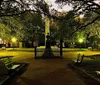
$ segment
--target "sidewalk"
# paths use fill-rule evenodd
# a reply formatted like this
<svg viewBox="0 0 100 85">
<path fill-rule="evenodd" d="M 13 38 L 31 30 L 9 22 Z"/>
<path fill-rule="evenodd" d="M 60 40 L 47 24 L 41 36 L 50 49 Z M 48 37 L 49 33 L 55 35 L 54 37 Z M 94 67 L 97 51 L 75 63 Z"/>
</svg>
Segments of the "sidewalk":
<svg viewBox="0 0 100 85">
<path fill-rule="evenodd" d="M 44 59 L 44 60 L 42 59 L 36 60 L 32 58 L 30 58 L 25 60 L 21 60 L 19 61 L 29 63 L 29 66 L 26 72 L 23 74 L 17 79 L 12 82 L 11 85 L 85 85 L 83 81 L 79 78 L 79 76 L 70 69 L 67 66 L 67 65 L 69 61 L 70 60 L 64 59 Z"/>
</svg>

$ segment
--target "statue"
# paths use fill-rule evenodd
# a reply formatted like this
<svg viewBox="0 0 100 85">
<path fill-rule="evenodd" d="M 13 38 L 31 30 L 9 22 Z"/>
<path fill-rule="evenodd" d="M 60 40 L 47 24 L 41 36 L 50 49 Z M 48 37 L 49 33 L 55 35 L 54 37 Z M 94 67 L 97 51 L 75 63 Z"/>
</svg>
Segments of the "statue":
<svg viewBox="0 0 100 85">
<path fill-rule="evenodd" d="M 49 33 L 48 33 L 46 37 L 47 38 L 46 42 L 46 46 L 43 54 L 42 57 L 42 58 L 46 59 L 44 58 L 56 58 L 60 56 L 55 56 L 52 51 L 51 46 L 51 41 Z"/>
<path fill-rule="evenodd" d="M 49 32 L 46 37 L 47 38 L 46 43 L 46 47 L 44 52 L 42 56 L 44 58 L 49 58 L 54 57 L 54 56 L 51 49 L 51 44 Z"/>
</svg>

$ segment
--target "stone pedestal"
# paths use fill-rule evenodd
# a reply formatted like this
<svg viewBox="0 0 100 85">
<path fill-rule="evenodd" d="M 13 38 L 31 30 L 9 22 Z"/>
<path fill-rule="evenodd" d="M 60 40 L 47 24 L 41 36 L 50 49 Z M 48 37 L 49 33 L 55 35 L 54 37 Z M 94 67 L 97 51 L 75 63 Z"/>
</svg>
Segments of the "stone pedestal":
<svg viewBox="0 0 100 85">
<path fill-rule="evenodd" d="M 47 37 L 45 50 L 42 56 L 44 58 L 49 58 L 54 57 L 54 56 L 51 49 L 51 44 L 50 37 L 49 32 L 46 37 L 46 39 Z"/>
</svg>

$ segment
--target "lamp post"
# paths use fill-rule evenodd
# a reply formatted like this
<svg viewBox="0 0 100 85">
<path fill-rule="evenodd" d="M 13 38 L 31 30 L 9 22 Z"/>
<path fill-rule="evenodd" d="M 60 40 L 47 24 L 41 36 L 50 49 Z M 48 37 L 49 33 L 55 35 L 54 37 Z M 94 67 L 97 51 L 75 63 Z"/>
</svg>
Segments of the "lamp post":
<svg viewBox="0 0 100 85">
<path fill-rule="evenodd" d="M 0 41 L 2 41 L 2 38 L 0 38 Z"/>
<path fill-rule="evenodd" d="M 81 45 L 83 41 L 83 39 L 81 37 L 79 40 L 80 46 L 80 51 L 81 49 Z"/>
<path fill-rule="evenodd" d="M 10 40 L 15 44 L 17 40 L 18 39 L 14 37 Z M 14 45 L 13 48 L 14 50 Z"/>
<path fill-rule="evenodd" d="M 4 43 L 3 42 L 1 37 L 0 40 L 0 44 Z"/>
</svg>

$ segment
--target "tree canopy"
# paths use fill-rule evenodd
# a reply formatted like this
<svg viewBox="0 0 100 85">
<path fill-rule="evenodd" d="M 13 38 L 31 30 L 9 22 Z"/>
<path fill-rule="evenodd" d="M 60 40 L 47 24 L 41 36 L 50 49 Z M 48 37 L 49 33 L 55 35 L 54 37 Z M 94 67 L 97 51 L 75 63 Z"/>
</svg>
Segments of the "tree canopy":
<svg viewBox="0 0 100 85">
<path fill-rule="evenodd" d="M 56 3 L 62 5 L 60 6 L 64 6 L 68 4 L 68 5 L 72 6 L 72 10 L 75 14 L 76 15 L 83 15 L 81 14 L 85 15 L 90 12 L 92 12 L 93 14 L 93 12 L 99 15 L 97 16 L 93 19 L 91 20 L 92 21 L 81 27 L 81 28 L 85 27 L 90 24 L 93 23 L 100 18 L 100 8 L 99 1 L 97 4 L 97 1 L 93 0 L 56 0 Z"/>
<path fill-rule="evenodd" d="M 58 11 L 54 9 L 49 10 L 49 7 L 45 1 L 46 0 L 0 0 L 0 17 L 5 16 L 12 16 L 16 15 L 20 16 L 20 15 L 25 13 L 27 11 L 29 12 L 30 11 L 38 14 L 49 16 L 47 17 L 52 18 L 58 22 L 64 22 L 59 24 L 62 24 L 63 26 L 63 24 L 67 26 L 68 27 L 70 27 L 64 30 L 68 30 L 66 31 L 71 33 L 69 34 L 71 35 L 78 31 L 78 30 L 82 30 L 86 28 L 89 25 L 93 23 L 100 18 L 100 7 L 99 3 L 96 3 L 95 0 L 56 0 L 56 2 L 55 3 L 62 7 L 66 5 L 70 5 L 72 8 L 71 12 L 67 13 L 70 14 L 65 16 L 67 17 L 62 17 L 64 16 L 60 17 L 59 17 L 54 14 Z M 80 15 L 84 15 L 85 17 L 83 21 L 86 19 L 88 20 L 88 21 L 80 25 L 80 23 L 75 21 L 74 18 L 75 18 Z M 90 19 L 89 18 L 88 16 L 87 18 L 89 12 L 94 13 L 95 13 L 95 16 Z M 72 27 L 74 30 L 70 32 L 70 31 L 69 31 Z M 75 24 L 77 25 L 75 29 Z M 34 24 L 36 27 L 35 23 L 34 21 Z M 62 29 L 65 27 L 61 27 Z M 70 21 L 72 20 L 73 22 Z M 93 16 L 92 14 L 91 16 Z M 72 12 L 74 13 L 71 13 Z M 71 14 L 73 15 L 70 15 Z M 40 23 L 41 25 L 41 22 Z M 13 28 L 13 25 L 12 26 Z"/>
</svg>

